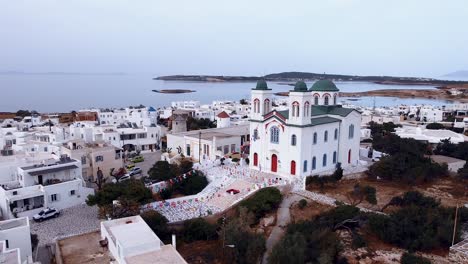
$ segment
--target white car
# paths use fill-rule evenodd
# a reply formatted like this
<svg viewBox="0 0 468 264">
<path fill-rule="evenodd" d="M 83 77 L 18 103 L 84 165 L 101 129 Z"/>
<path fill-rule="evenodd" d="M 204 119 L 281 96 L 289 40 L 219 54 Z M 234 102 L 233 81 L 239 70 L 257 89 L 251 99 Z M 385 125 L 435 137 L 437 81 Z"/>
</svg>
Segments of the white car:
<svg viewBox="0 0 468 264">
<path fill-rule="evenodd" d="M 131 175 L 127 174 L 118 179 L 118 182 L 121 182 L 126 181 L 131 179 Z"/>
<path fill-rule="evenodd" d="M 33 219 L 40 222 L 47 219 L 54 217 L 58 217 L 60 215 L 60 211 L 55 208 L 47 208 L 41 211 L 37 214 L 33 216 Z"/>
</svg>

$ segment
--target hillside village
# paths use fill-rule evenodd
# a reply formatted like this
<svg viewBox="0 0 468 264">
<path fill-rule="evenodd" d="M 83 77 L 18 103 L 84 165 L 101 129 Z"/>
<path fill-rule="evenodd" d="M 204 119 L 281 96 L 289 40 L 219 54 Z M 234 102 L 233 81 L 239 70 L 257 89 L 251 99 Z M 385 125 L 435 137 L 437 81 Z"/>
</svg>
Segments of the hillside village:
<svg viewBox="0 0 468 264">
<path fill-rule="evenodd" d="M 204 105 L 197 101 L 176 101 L 161 109 L 141 105 L 115 109 L 90 108 L 66 113 L 40 113 L 30 110 L 0 114 L 0 231 L 1 257 L 10 263 L 286 263 L 468 263 L 468 136 L 468 104 L 448 104 L 442 107 L 427 105 L 401 105 L 394 107 L 358 107 L 340 101 L 339 87 L 329 80 L 320 80 L 311 85 L 298 81 L 286 97 L 275 96 L 265 80 L 259 80 L 248 98 L 237 101 L 216 101 Z"/>
</svg>

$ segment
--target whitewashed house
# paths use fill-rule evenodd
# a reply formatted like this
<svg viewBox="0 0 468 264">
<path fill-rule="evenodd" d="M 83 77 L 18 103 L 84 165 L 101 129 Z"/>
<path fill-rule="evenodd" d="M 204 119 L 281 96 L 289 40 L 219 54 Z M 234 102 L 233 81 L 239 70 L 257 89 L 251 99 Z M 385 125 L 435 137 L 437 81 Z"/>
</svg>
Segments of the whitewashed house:
<svg viewBox="0 0 468 264">
<path fill-rule="evenodd" d="M 28 217 L 22 217 L 20 218 L 2 221 L 0 221 L 0 262 L 8 264 L 33 263 L 32 249 L 30 228 L 29 221 Z"/>
<path fill-rule="evenodd" d="M 165 245 L 140 216 L 133 216 L 109 221 L 101 222 L 101 239 L 107 242 L 107 247 L 109 251 L 115 259 L 116 263 L 123 264 L 157 263 L 161 263 L 183 264 L 187 263 L 180 254 L 176 251 L 175 244 L 175 238 L 173 238 L 173 245 Z"/>
<path fill-rule="evenodd" d="M 47 207 L 54 207 L 58 209 L 63 209 L 84 203 L 88 195 L 94 193 L 93 189 L 85 187 L 82 174 L 81 162 L 64 156 L 57 160 L 45 160 L 40 163 L 36 163 L 28 166 L 18 167 L 18 172 L 16 181 L 10 182 L 0 187 L 0 206 L 1 216 L 5 219 L 9 219 L 17 217 L 29 216 L 30 217 Z"/>
</svg>

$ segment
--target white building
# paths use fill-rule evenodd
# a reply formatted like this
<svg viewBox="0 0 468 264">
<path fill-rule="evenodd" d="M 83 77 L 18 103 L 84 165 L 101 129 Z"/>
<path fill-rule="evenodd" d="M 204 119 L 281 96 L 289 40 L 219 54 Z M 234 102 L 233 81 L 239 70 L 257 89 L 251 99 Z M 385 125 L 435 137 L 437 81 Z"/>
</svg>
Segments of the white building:
<svg viewBox="0 0 468 264">
<path fill-rule="evenodd" d="M 243 147 L 249 144 L 250 137 L 249 132 L 249 125 L 241 125 L 222 128 L 216 128 L 200 130 L 195 130 L 186 132 L 167 135 L 167 148 L 171 151 L 171 155 L 182 154 L 187 157 L 190 157 L 194 160 L 198 161 L 199 159 L 203 160 L 207 159 L 212 160 L 218 159 L 235 152 L 240 153 Z"/>
<path fill-rule="evenodd" d="M 252 99 L 252 111 L 250 117 L 250 133 L 252 137 L 250 151 L 250 167 L 255 169 L 283 175 L 295 175 L 306 176 L 334 170 L 337 163 L 341 163 L 343 167 L 357 165 L 359 158 L 359 153 L 361 114 L 356 110 L 342 107 L 336 104 L 339 90 L 332 81 L 325 80 L 319 80 L 309 90 L 303 81 L 297 82 L 294 89 L 289 94 L 289 109 L 284 111 L 272 110 L 273 93 L 265 81 L 259 81 L 251 93 Z"/>
<path fill-rule="evenodd" d="M 0 221 L 0 262 L 8 264 L 32 263 L 32 250 L 30 228 L 29 223 L 29 219 L 26 217 L 22 217 L 22 218 Z"/>
<path fill-rule="evenodd" d="M 93 189 L 85 187 L 82 176 L 81 162 L 67 157 L 63 157 L 58 160 L 45 160 L 40 163 L 36 163 L 28 166 L 18 167 L 17 179 L 0 187 L 0 208 L 1 214 L 4 219 L 10 219 L 16 217 L 31 216 L 48 207 L 54 207 L 58 209 L 63 209 L 84 203 L 88 195 L 94 193 Z"/>
<path fill-rule="evenodd" d="M 176 250 L 174 245 L 164 245 L 158 237 L 140 216 L 133 216 L 124 218 L 101 222 L 101 239 L 108 242 L 108 249 L 117 262 L 115 263 L 124 264 L 157 263 L 185 264 L 186 262 Z"/>
<path fill-rule="evenodd" d="M 92 180 L 96 180 L 97 173 L 99 169 L 103 172 L 104 177 L 109 177 L 111 169 L 117 170 L 123 167 L 123 152 L 121 149 L 104 142 L 104 141 L 92 143 L 87 143 L 81 140 L 72 140 L 63 145 L 60 152 L 74 159 L 81 161 L 82 169 L 82 175 L 85 181 Z"/>
<path fill-rule="evenodd" d="M 423 141 L 427 142 L 431 144 L 438 144 L 443 140 L 450 139 L 451 143 L 457 144 L 466 140 L 463 135 L 454 132 L 450 130 L 433 130 L 421 128 L 421 127 L 404 126 L 401 128 L 395 128 L 395 134 L 403 138 L 412 138 L 416 140 Z"/>
<path fill-rule="evenodd" d="M 223 128 L 228 127 L 230 126 L 230 122 L 231 118 L 225 111 L 223 111 L 216 116 L 217 128 Z"/>
</svg>

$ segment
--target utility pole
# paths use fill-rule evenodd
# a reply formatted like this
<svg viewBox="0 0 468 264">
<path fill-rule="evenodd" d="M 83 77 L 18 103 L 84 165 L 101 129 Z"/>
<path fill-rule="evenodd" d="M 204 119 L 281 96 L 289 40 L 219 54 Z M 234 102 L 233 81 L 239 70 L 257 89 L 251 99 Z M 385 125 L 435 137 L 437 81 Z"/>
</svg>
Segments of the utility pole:
<svg viewBox="0 0 468 264">
<path fill-rule="evenodd" d="M 198 152 L 199 156 L 198 154 L 199 158 L 199 162 L 201 165 L 201 129 L 199 132 L 199 154 Z"/>
<path fill-rule="evenodd" d="M 452 246 L 454 245 L 456 232 L 457 223 L 458 211 L 459 204 L 457 200 L 456 210 L 455 213 L 454 226 L 453 233 L 452 242 Z"/>
</svg>

